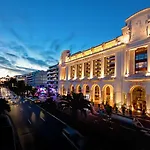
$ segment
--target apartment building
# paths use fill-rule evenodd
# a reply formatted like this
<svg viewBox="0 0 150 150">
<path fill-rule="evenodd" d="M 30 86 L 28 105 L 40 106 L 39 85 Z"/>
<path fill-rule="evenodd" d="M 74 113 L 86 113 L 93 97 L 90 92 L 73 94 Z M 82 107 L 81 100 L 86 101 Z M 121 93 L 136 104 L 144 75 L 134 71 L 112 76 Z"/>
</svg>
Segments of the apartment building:
<svg viewBox="0 0 150 150">
<path fill-rule="evenodd" d="M 31 73 L 30 73 L 26 75 L 26 81 L 25 79 L 26 84 L 27 84 L 34 87 L 42 86 L 46 87 L 47 85 L 47 72 L 45 71 L 36 71 Z"/>
<path fill-rule="evenodd" d="M 51 65 L 47 71 L 47 82 L 48 86 L 53 87 L 57 92 L 58 88 L 58 75 L 59 71 L 58 64 L 52 66 Z"/>
</svg>

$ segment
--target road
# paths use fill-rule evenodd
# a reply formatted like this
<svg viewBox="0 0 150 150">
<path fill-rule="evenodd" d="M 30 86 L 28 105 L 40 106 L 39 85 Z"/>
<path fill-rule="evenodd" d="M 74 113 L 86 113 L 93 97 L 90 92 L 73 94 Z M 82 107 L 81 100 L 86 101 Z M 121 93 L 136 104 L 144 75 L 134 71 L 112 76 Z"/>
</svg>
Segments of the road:
<svg viewBox="0 0 150 150">
<path fill-rule="evenodd" d="M 65 149 L 69 149 L 69 150 L 73 149 L 68 141 L 62 134 L 62 129 L 66 128 L 66 124 L 61 122 L 55 118 L 44 111 L 39 107 L 33 103 L 24 99 L 18 99 L 17 104 L 15 105 L 11 105 L 11 112 L 9 113 L 16 128 L 23 150 L 36 150 Z M 125 149 L 133 149 L 133 148 L 137 150 L 148 150 L 145 148 L 143 148 L 148 146 L 149 138 L 145 137 L 141 132 L 138 132 L 134 129 L 123 124 L 121 126 L 117 123 L 113 123 L 109 128 L 109 124 L 104 121 L 101 121 L 97 126 L 91 126 L 87 124 L 83 125 L 84 126 L 80 127 L 88 133 L 91 129 L 91 135 L 88 135 L 90 140 L 90 145 L 89 149 L 94 149 L 92 148 L 100 147 L 97 149 L 104 149 L 102 150 L 111 149 L 118 149 L 116 150 Z M 94 127 L 96 132 L 93 132 L 93 131 L 92 127 Z M 5 90 L 2 90 L 2 93 L 5 94 Z M 100 132 L 96 134 L 99 128 Z M 121 143 L 122 147 L 119 146 Z"/>
<path fill-rule="evenodd" d="M 60 149 L 74 149 L 67 139 L 63 136 L 62 131 L 63 129 L 67 127 L 66 124 L 63 123 L 58 120 L 52 116 L 48 114 L 42 110 L 36 105 L 22 98 L 19 98 L 16 105 L 11 105 L 11 112 L 9 113 L 17 131 L 20 141 L 23 150 L 41 150 Z M 3 89 L 3 95 L 5 95 L 5 89 Z"/>
<path fill-rule="evenodd" d="M 9 113 L 14 123 L 18 133 L 20 140 L 22 146 L 24 150 L 48 150 L 53 148 L 58 149 L 62 148 L 65 149 L 70 149 L 70 146 L 68 142 L 62 134 L 62 130 L 67 127 L 66 126 L 66 125 L 62 123 L 45 112 L 38 107 L 34 104 L 33 104 L 28 101 L 23 100 L 25 99 L 20 99 L 19 104 L 11 106 L 11 112 Z"/>
</svg>

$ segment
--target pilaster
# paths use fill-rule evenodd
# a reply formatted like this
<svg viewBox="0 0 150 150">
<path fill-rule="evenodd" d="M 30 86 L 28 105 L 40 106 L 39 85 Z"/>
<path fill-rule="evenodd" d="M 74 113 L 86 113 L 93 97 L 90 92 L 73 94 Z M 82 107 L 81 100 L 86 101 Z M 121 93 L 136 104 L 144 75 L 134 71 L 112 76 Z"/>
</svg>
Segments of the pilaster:
<svg viewBox="0 0 150 150">
<path fill-rule="evenodd" d="M 84 63 L 82 63 L 82 80 L 84 77 Z"/>
<path fill-rule="evenodd" d="M 125 64 L 126 66 L 125 71 L 125 75 L 128 76 L 129 74 L 129 70 L 130 58 L 130 54 L 129 50 L 126 50 L 125 55 Z"/>
<path fill-rule="evenodd" d="M 147 76 L 150 76 L 150 43 L 147 48 Z"/>
<path fill-rule="evenodd" d="M 68 70 L 68 80 L 70 80 L 71 74 L 71 67 L 69 66 L 67 66 Z"/>
<path fill-rule="evenodd" d="M 90 65 L 90 77 L 92 80 L 93 76 L 93 60 L 91 60 Z"/>
<path fill-rule="evenodd" d="M 102 53 L 101 60 L 101 78 L 104 78 L 104 57 Z"/>
<path fill-rule="evenodd" d="M 68 66 L 66 66 L 65 71 L 66 74 L 66 78 L 64 79 L 68 80 L 68 75 L 69 71 L 68 73 L 69 69 L 68 71 Z"/>
<path fill-rule="evenodd" d="M 77 64 L 75 64 L 75 70 L 74 79 L 77 79 Z"/>
</svg>

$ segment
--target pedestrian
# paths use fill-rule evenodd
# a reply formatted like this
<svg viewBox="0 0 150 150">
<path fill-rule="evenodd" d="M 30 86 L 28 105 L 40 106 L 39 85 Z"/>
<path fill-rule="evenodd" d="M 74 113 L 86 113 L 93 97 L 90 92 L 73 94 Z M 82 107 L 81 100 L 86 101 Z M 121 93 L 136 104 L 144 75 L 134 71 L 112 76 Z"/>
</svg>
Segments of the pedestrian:
<svg viewBox="0 0 150 150">
<path fill-rule="evenodd" d="M 142 113 L 142 114 L 144 117 L 146 113 L 145 112 L 145 108 L 143 108 Z"/>
<path fill-rule="evenodd" d="M 132 111 L 129 107 L 129 114 L 131 118 L 132 115 Z"/>
<path fill-rule="evenodd" d="M 125 111 L 126 109 L 124 105 L 122 105 L 122 111 L 123 115 L 125 115 Z"/>
<path fill-rule="evenodd" d="M 116 105 L 115 110 L 116 115 L 118 112 L 118 107 Z"/>
<path fill-rule="evenodd" d="M 132 106 L 130 104 L 129 109 L 129 114 L 131 118 L 132 115 Z"/>
<path fill-rule="evenodd" d="M 114 106 L 114 110 L 117 115 L 118 112 L 118 108 L 115 102 Z"/>
</svg>

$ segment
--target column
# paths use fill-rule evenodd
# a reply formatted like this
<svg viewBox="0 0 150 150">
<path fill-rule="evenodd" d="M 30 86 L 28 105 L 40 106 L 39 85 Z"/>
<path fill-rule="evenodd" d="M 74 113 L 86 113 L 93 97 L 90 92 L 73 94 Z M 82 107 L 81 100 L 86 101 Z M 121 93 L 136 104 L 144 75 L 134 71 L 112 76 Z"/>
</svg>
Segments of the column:
<svg viewBox="0 0 150 150">
<path fill-rule="evenodd" d="M 74 79 L 77 79 L 77 64 L 75 64 L 75 74 Z"/>
<path fill-rule="evenodd" d="M 93 59 L 90 63 L 90 77 L 92 80 L 93 76 Z"/>
<path fill-rule="evenodd" d="M 101 104 L 104 100 L 104 92 L 105 91 L 101 90 Z"/>
<path fill-rule="evenodd" d="M 115 56 L 115 66 L 114 77 L 116 77 L 116 75 L 118 79 L 118 73 L 117 71 L 122 68 L 119 68 L 119 62 L 120 64 L 122 63 L 118 61 L 118 53 L 116 53 Z"/>
<path fill-rule="evenodd" d="M 130 51 L 129 54 L 129 63 L 128 61 L 129 65 L 129 74 L 134 74 L 135 70 L 135 64 L 134 66 L 135 62 L 135 57 L 134 59 L 135 55 L 135 51 Z"/>
<path fill-rule="evenodd" d="M 147 48 L 147 74 L 145 75 L 150 76 L 150 43 Z"/>
<path fill-rule="evenodd" d="M 67 66 L 68 70 L 68 80 L 70 80 L 71 72 L 71 67 L 69 66 Z"/>
<path fill-rule="evenodd" d="M 82 77 L 81 77 L 83 80 L 84 76 L 84 63 L 82 63 Z"/>
<path fill-rule="evenodd" d="M 126 65 L 125 71 L 125 75 L 128 76 L 129 74 L 129 53 L 130 55 L 129 50 L 126 50 L 125 55 L 125 59 L 126 57 L 125 62 L 125 67 Z"/>
<path fill-rule="evenodd" d="M 132 63 L 133 61 L 132 66 L 132 74 L 135 74 L 135 51 L 133 51 L 132 56 Z"/>
<path fill-rule="evenodd" d="M 104 57 L 102 53 L 101 60 L 101 78 L 104 78 L 104 69 L 105 71 L 104 66 Z"/>
<path fill-rule="evenodd" d="M 69 71 L 68 73 L 69 69 L 68 71 L 68 66 L 66 66 L 65 71 L 66 76 L 65 80 L 68 80 L 68 75 Z"/>
</svg>

